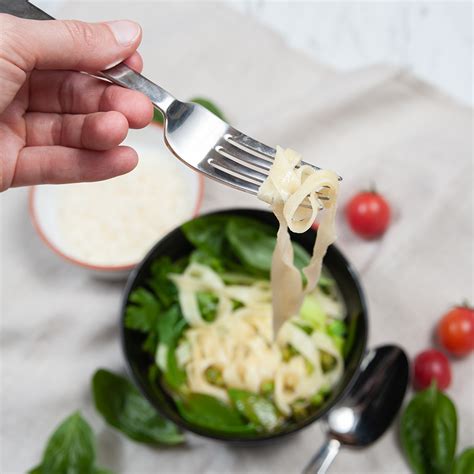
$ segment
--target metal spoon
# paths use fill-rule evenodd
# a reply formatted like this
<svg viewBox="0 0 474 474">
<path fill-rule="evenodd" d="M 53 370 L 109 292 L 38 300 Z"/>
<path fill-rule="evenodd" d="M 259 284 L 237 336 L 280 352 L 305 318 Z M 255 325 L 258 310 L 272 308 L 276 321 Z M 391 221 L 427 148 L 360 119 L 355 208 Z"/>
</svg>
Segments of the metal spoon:
<svg viewBox="0 0 474 474">
<path fill-rule="evenodd" d="M 345 399 L 334 408 L 323 422 L 327 432 L 327 440 L 325 444 L 304 469 L 303 474 L 324 474 L 334 459 L 342 445 L 358 448 L 363 448 L 373 443 L 388 429 L 401 406 L 409 380 L 409 365 L 407 356 L 401 348 L 391 345 L 387 345 L 370 350 L 362 361 L 360 374 Z"/>
</svg>

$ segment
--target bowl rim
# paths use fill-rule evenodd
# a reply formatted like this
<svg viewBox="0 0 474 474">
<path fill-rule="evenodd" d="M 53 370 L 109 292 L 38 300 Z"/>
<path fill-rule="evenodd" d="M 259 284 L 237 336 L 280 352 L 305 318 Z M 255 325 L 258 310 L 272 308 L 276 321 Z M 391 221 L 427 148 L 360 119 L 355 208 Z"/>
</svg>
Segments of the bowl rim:
<svg viewBox="0 0 474 474">
<path fill-rule="evenodd" d="M 170 420 L 185 430 L 206 438 L 224 442 L 245 445 L 278 440 L 285 436 L 297 433 L 317 421 L 325 417 L 348 393 L 360 373 L 362 361 L 366 353 L 367 349 L 369 326 L 367 302 L 358 273 L 345 256 L 333 243 L 331 247 L 346 268 L 360 298 L 361 312 L 364 330 L 361 336 L 363 349 L 358 358 L 354 372 L 344 388 L 337 394 L 331 402 L 323 405 L 321 410 L 299 422 L 298 425 L 285 430 L 273 433 L 265 433 L 253 438 L 247 438 L 241 435 L 234 435 L 223 433 L 211 433 L 200 427 L 187 422 L 176 409 L 177 418 Z M 158 241 L 154 245 L 129 275 L 123 291 L 120 309 L 120 336 L 121 348 L 127 372 L 142 394 L 155 409 L 159 413 L 167 419 L 170 419 L 155 398 L 150 395 L 135 373 L 128 355 L 126 347 L 126 328 L 124 323 L 128 299 L 138 274 L 150 263 L 150 259 L 156 250 L 169 235 L 181 227 L 181 225 L 172 230 Z M 200 215 L 199 217 L 221 214 L 231 214 L 235 212 L 242 212 L 255 211 L 271 213 L 271 211 L 257 208 L 228 208 L 211 211 Z M 313 226 L 312 231 L 316 230 Z"/>
<path fill-rule="evenodd" d="M 70 256 L 62 250 L 49 239 L 41 224 L 40 220 L 38 216 L 35 204 L 35 198 L 38 185 L 30 187 L 28 197 L 28 211 L 31 221 L 36 232 L 45 245 L 57 255 L 72 264 L 91 270 L 105 272 L 129 271 L 136 267 L 142 260 L 139 260 L 133 263 L 124 265 L 104 265 L 92 264 L 78 258 Z M 200 173 L 196 173 L 198 178 L 198 190 L 196 202 L 193 210 L 191 219 L 196 218 L 199 214 L 202 204 L 204 196 L 205 186 L 204 176 Z M 151 125 L 162 128 L 160 124 L 153 122 Z"/>
</svg>

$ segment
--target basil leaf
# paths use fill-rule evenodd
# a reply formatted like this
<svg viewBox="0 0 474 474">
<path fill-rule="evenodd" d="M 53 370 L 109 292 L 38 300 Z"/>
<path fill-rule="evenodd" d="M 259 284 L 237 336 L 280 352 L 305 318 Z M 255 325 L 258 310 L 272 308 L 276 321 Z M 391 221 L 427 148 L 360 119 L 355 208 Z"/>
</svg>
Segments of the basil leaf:
<svg viewBox="0 0 474 474">
<path fill-rule="evenodd" d="M 35 474 L 93 474 L 94 470 L 95 456 L 95 437 L 88 423 L 84 420 L 79 412 L 75 412 L 62 422 L 48 440 L 41 464 L 29 472 Z"/>
<path fill-rule="evenodd" d="M 118 375 L 100 368 L 93 376 L 92 385 L 94 402 L 97 410 L 104 418 L 108 424 L 116 428 L 130 438 L 136 441 L 149 444 L 177 444 L 183 441 L 184 437 L 173 423 L 161 417 L 149 403 L 128 380 Z"/>
<path fill-rule="evenodd" d="M 402 445 L 412 468 L 417 474 L 445 474 L 450 472 L 455 454 L 457 430 L 457 417 L 454 405 L 448 397 L 436 388 L 435 382 L 430 387 L 414 396 L 406 408 L 401 419 L 401 437 Z"/>
<path fill-rule="evenodd" d="M 198 104 L 204 107 L 217 116 L 223 120 L 227 120 L 226 119 L 223 113 L 218 106 L 208 99 L 200 97 L 197 97 L 190 99 L 190 102 L 193 102 Z"/>
<path fill-rule="evenodd" d="M 243 390 L 237 389 L 229 389 L 228 392 L 230 399 L 238 411 L 246 418 L 255 425 L 270 431 L 276 428 L 280 423 L 280 421 L 276 407 L 270 400 L 257 394 Z"/>
<path fill-rule="evenodd" d="M 229 218 L 225 216 L 204 216 L 183 224 L 181 228 L 188 241 L 193 244 L 196 248 L 205 252 L 209 255 L 220 257 L 222 257 L 225 240 L 225 235 L 224 231 L 225 225 Z"/>
<path fill-rule="evenodd" d="M 225 403 L 212 396 L 198 393 L 192 393 L 184 398 L 175 400 L 177 407 L 181 415 L 189 422 L 195 425 L 222 432 L 238 434 L 249 434 L 257 432 L 255 426 L 245 421 L 236 410 L 230 407 Z"/>
<path fill-rule="evenodd" d="M 466 449 L 459 455 L 455 461 L 453 468 L 452 474 L 474 474 L 474 446 Z"/>
<path fill-rule="evenodd" d="M 252 219 L 235 217 L 229 218 L 226 228 L 226 236 L 232 250 L 246 267 L 260 271 L 268 275 L 271 269 L 272 257 L 276 242 L 276 236 L 273 228 Z M 294 257 L 295 266 L 300 269 L 307 265 L 310 259 L 309 255 L 303 247 L 293 241 Z"/>
</svg>

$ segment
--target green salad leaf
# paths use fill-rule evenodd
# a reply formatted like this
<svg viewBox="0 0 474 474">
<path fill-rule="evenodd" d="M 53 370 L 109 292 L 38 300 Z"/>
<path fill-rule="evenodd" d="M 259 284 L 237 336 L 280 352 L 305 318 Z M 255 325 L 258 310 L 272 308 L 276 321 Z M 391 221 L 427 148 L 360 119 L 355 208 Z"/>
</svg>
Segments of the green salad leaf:
<svg viewBox="0 0 474 474">
<path fill-rule="evenodd" d="M 437 389 L 435 382 L 431 386 L 415 395 L 406 408 L 401 419 L 401 441 L 410 465 L 416 474 L 445 474 L 451 471 L 456 448 L 457 428 L 457 419 L 456 410 L 453 403 L 447 396 Z"/>
<path fill-rule="evenodd" d="M 226 119 L 223 113 L 219 107 L 209 99 L 201 97 L 197 97 L 190 99 L 190 102 L 193 102 L 198 104 L 204 107 L 217 116 L 223 120 L 227 120 Z"/>
<path fill-rule="evenodd" d="M 220 108 L 209 99 L 200 97 L 196 97 L 189 100 L 200 105 L 201 105 L 220 118 L 226 120 Z M 154 110 L 153 121 L 162 125 L 164 122 L 163 114 L 155 108 Z"/>
<path fill-rule="evenodd" d="M 182 225 L 181 228 L 187 240 L 191 243 L 198 249 L 206 253 L 210 256 L 215 256 L 221 259 L 223 253 L 225 241 L 225 234 L 223 230 L 228 219 L 226 216 L 212 216 L 203 216 L 192 220 Z"/>
<path fill-rule="evenodd" d="M 237 389 L 229 389 L 228 392 L 230 399 L 235 407 L 242 416 L 246 418 L 256 426 L 264 429 L 270 431 L 276 428 L 280 423 L 280 418 L 277 410 L 274 404 L 269 399 L 248 391 Z"/>
<path fill-rule="evenodd" d="M 151 276 L 147 281 L 148 285 L 154 292 L 155 296 L 164 308 L 168 308 L 173 303 L 178 301 L 178 292 L 176 287 L 172 280 L 169 277 L 170 274 L 179 274 L 183 272 L 188 263 L 188 259 L 182 259 L 174 263 L 169 257 L 161 257 L 153 262 L 150 269 Z"/>
<path fill-rule="evenodd" d="M 138 330 L 142 332 L 146 332 L 155 331 L 158 317 L 161 310 L 161 305 L 153 294 L 144 288 L 138 288 L 131 293 L 129 299 L 129 303 L 126 309 L 125 318 L 125 324 L 127 328 Z"/>
<path fill-rule="evenodd" d="M 179 389 L 186 380 L 186 373 L 178 364 L 176 358 L 176 349 L 179 339 L 187 324 L 181 313 L 180 308 L 178 304 L 174 304 L 164 313 L 158 319 L 158 335 L 160 343 L 166 346 L 166 370 L 164 374 L 166 382 L 175 389 Z"/>
<path fill-rule="evenodd" d="M 276 242 L 275 232 L 273 228 L 254 220 L 240 217 L 229 217 L 225 230 L 227 239 L 233 251 L 242 263 L 248 268 L 263 272 L 264 274 L 268 275 L 271 269 L 272 257 Z M 300 269 L 309 263 L 310 257 L 306 250 L 297 243 L 293 243 L 295 265 Z"/>
<path fill-rule="evenodd" d="M 84 419 L 79 412 L 75 412 L 63 421 L 57 428 L 48 440 L 42 459 L 41 464 L 28 472 L 31 474 L 92 474 L 105 471 L 95 467 L 95 437 L 92 430 L 89 425 Z"/>
<path fill-rule="evenodd" d="M 160 416 L 149 403 L 128 380 L 121 376 L 100 368 L 94 375 L 92 381 L 92 387 L 94 402 L 97 410 L 104 418 L 108 424 L 119 430 L 130 438 L 136 441 L 149 444 L 166 444 L 171 445 L 183 442 L 184 438 L 176 425 Z"/>
<path fill-rule="evenodd" d="M 181 415 L 189 422 L 201 427 L 227 433 L 240 434 L 251 434 L 257 431 L 256 427 L 252 424 L 246 421 L 238 412 L 228 405 L 214 397 L 204 394 L 196 393 L 192 393 L 187 396 L 176 400 L 177 407 Z"/>
<path fill-rule="evenodd" d="M 456 459 L 454 463 L 452 474 L 474 474 L 474 447 L 469 447 L 462 452 Z"/>
</svg>

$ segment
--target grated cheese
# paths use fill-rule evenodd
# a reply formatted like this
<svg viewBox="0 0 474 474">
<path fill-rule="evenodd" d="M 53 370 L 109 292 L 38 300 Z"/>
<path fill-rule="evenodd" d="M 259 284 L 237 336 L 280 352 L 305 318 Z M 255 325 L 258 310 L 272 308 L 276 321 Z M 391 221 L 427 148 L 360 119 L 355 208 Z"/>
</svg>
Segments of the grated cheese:
<svg viewBox="0 0 474 474">
<path fill-rule="evenodd" d="M 131 173 L 107 181 L 67 185 L 62 188 L 59 196 L 58 215 L 59 230 L 63 238 L 66 251 L 72 257 L 94 265 L 129 265 L 139 261 L 159 238 L 190 217 L 195 204 L 186 187 L 186 180 L 179 168 L 180 163 L 157 156 L 153 153 L 141 153 L 138 166 Z"/>
</svg>

